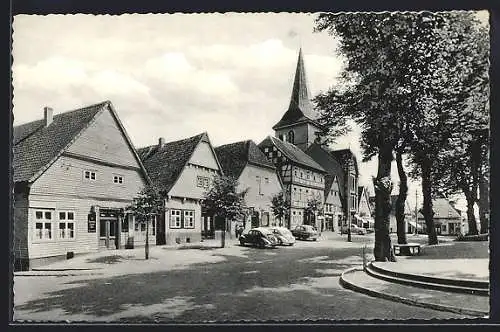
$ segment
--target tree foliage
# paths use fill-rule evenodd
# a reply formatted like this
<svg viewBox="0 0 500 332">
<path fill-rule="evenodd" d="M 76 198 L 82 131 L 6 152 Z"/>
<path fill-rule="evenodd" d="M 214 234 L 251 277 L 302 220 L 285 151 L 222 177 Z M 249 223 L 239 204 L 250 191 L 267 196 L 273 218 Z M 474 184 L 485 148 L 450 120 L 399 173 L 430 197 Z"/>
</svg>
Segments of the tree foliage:
<svg viewBox="0 0 500 332">
<path fill-rule="evenodd" d="M 286 198 L 286 194 L 284 190 L 283 190 L 278 193 L 272 196 L 271 201 L 271 208 L 274 216 L 280 221 L 280 225 L 284 224 L 284 222 L 290 210 L 290 202 Z"/>
<path fill-rule="evenodd" d="M 317 107 L 323 112 L 320 120 L 325 126 L 324 135 L 334 135 L 343 129 L 348 130 L 347 119 L 352 119 L 362 126 L 361 141 L 364 162 L 379 154 L 379 173 L 376 178 L 375 187 L 383 188 L 376 213 L 379 217 L 378 228 L 376 219 L 376 248 L 377 244 L 377 229 L 382 231 L 385 239 L 386 214 L 382 212 L 387 201 L 387 191 L 391 186 L 382 186 L 383 182 L 390 177 L 390 166 L 393 156 L 389 151 L 403 145 L 410 156 L 411 177 L 422 177 L 422 186 L 424 197 L 424 209 L 430 244 L 437 243 L 432 216 L 431 194 L 438 174 L 435 156 L 443 152 L 453 134 L 463 142 L 463 136 L 472 129 L 481 126 L 482 120 L 474 116 L 474 112 L 484 110 L 484 89 L 487 84 L 487 35 L 473 14 L 468 12 L 456 12 L 438 13 L 421 12 L 417 13 L 358 13 L 350 15 L 320 14 L 316 22 L 316 31 L 327 31 L 340 39 L 338 52 L 346 58 L 344 70 L 340 81 L 343 86 L 320 94 L 315 98 Z"/>
<path fill-rule="evenodd" d="M 154 218 L 162 214 L 164 210 L 164 201 L 163 199 L 157 190 L 153 185 L 147 185 L 134 197 L 132 203 L 126 207 L 126 210 L 134 215 L 136 222 L 146 223 L 145 259 L 149 259 L 149 223 L 154 221 Z"/>
</svg>

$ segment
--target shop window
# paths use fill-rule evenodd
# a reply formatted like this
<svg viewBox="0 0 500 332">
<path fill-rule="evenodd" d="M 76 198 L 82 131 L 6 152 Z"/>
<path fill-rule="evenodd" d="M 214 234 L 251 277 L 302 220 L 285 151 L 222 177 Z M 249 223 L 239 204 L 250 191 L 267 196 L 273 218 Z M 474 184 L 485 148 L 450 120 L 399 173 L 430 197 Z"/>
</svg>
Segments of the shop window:
<svg viewBox="0 0 500 332">
<path fill-rule="evenodd" d="M 156 216 L 154 216 L 152 217 L 151 226 L 151 235 L 156 235 Z"/>
<path fill-rule="evenodd" d="M 121 221 L 121 232 L 127 233 L 128 231 L 129 233 L 129 215 L 125 215 L 125 216 Z"/>
<path fill-rule="evenodd" d="M 100 220 L 100 229 L 99 231 L 100 237 L 106 237 L 106 221 L 104 220 Z"/>
</svg>

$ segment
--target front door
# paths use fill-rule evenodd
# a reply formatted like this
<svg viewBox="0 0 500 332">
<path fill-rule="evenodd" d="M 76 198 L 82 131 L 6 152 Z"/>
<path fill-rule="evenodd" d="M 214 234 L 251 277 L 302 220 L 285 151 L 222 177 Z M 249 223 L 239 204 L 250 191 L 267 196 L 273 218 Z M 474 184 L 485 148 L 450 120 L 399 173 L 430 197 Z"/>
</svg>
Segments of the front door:
<svg viewBox="0 0 500 332">
<path fill-rule="evenodd" d="M 118 218 L 100 218 L 100 247 L 103 248 L 113 249 L 117 249 L 118 223 Z"/>
</svg>

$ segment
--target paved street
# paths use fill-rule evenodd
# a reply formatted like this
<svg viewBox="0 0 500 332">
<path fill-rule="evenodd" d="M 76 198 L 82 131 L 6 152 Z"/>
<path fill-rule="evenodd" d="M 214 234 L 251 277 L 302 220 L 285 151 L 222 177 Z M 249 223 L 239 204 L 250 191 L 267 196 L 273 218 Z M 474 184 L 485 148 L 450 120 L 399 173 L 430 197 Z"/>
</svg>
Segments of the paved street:
<svg viewBox="0 0 500 332">
<path fill-rule="evenodd" d="M 96 276 L 83 276 L 35 277 L 19 276 L 15 278 L 15 320 L 122 321 L 192 322 L 252 320 L 359 319 L 397 319 L 460 318 L 460 315 L 411 306 L 367 296 L 344 289 L 339 284 L 339 276 L 345 269 L 362 264 L 361 249 L 363 243 L 371 243 L 373 236 L 353 236 L 353 243 L 344 243 L 345 237 L 315 242 L 297 242 L 294 247 L 267 249 L 233 246 L 229 248 L 209 250 L 163 250 L 159 247 L 152 257 L 151 264 L 172 257 L 188 262 L 190 255 L 206 255 L 206 259 L 200 256 L 198 263 L 187 263 L 176 268 L 165 267 L 139 273 L 128 274 L 124 271 Z M 109 264 L 110 271 L 120 264 Z M 159 258 L 154 256 L 165 255 Z"/>
</svg>

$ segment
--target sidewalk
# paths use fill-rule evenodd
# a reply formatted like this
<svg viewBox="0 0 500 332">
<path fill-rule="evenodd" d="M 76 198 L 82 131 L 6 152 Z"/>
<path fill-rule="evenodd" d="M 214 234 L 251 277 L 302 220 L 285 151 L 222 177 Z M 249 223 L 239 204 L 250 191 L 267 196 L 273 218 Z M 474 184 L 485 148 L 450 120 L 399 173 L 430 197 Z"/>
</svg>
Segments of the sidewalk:
<svg viewBox="0 0 500 332">
<path fill-rule="evenodd" d="M 418 282 L 408 278 L 412 276 L 427 278 L 425 277 L 437 278 L 446 284 L 453 280 L 458 280 L 462 283 L 466 282 L 481 283 L 486 287 L 489 281 L 489 267 L 488 248 L 484 243 L 471 243 L 444 241 L 440 244 L 432 246 L 425 246 L 421 256 L 397 256 L 397 262 L 372 262 L 373 266 L 380 268 L 401 278 L 406 274 L 407 278 L 405 282 L 388 279 L 372 274 L 369 268 L 370 275 L 361 267 L 344 271 L 340 280 L 341 284 L 346 288 L 372 296 L 417 306 L 431 308 L 437 310 L 454 312 L 470 316 L 483 317 L 489 315 L 489 296 L 468 294 L 436 289 L 429 286 L 417 286 Z"/>
<path fill-rule="evenodd" d="M 207 240 L 197 243 L 173 245 L 150 246 L 150 252 L 149 259 L 145 260 L 145 251 L 144 247 L 129 249 L 119 249 L 102 251 L 78 255 L 73 258 L 59 261 L 46 265 L 35 268 L 29 271 L 22 271 L 14 272 L 14 276 L 87 276 L 108 274 L 131 273 L 142 273 L 146 271 L 157 271 L 175 268 L 182 268 L 190 264 L 206 262 L 217 262 L 225 259 L 222 255 L 242 255 L 240 246 L 236 239 L 227 239 L 225 248 L 220 248 L 221 244 L 219 240 Z M 170 254 L 166 251 L 178 251 L 177 254 Z M 185 249 L 195 249 L 193 250 L 183 250 Z"/>
<path fill-rule="evenodd" d="M 454 312 L 468 316 L 481 317 L 486 317 L 489 313 L 489 297 L 448 292 L 404 285 L 395 283 L 387 282 L 367 275 L 361 268 L 346 270 L 341 277 L 341 283 L 344 287 L 367 295 L 416 306 L 429 308 L 442 311 Z"/>
</svg>

